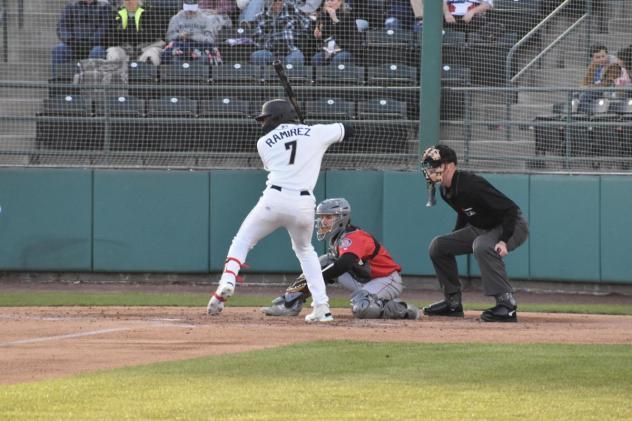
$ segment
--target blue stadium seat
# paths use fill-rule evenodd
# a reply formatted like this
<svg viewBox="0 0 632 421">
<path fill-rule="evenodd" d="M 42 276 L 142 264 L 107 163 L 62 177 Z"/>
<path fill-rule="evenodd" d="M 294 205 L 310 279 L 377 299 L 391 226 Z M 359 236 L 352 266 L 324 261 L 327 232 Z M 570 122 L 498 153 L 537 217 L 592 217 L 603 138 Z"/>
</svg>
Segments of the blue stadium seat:
<svg viewBox="0 0 632 421">
<path fill-rule="evenodd" d="M 392 63 L 367 68 L 367 84 L 373 86 L 413 86 L 417 85 L 417 79 L 418 69 L 415 67 L 399 64 Z"/>
<path fill-rule="evenodd" d="M 199 143 L 199 139 L 203 135 L 200 130 L 200 126 L 195 119 L 197 115 L 197 101 L 186 97 L 171 96 L 147 101 L 147 111 L 146 116 L 153 120 L 146 120 L 146 130 L 147 148 L 151 150 L 172 151 L 190 151 Z M 166 119 L 160 121 L 158 118 Z"/>
<path fill-rule="evenodd" d="M 353 102 L 337 98 L 322 98 L 317 100 L 307 101 L 305 103 L 305 114 L 307 119 L 314 120 L 339 120 L 352 119 L 355 115 L 355 103 Z"/>
<path fill-rule="evenodd" d="M 160 66 L 160 80 L 162 84 L 205 84 L 209 82 L 210 76 L 210 65 L 194 61 L 192 62 L 188 62 L 174 63 Z"/>
<path fill-rule="evenodd" d="M 260 66 L 253 65 L 242 63 L 227 63 L 217 66 L 213 66 L 211 74 L 213 83 L 217 84 L 236 85 L 249 85 L 262 83 L 262 70 Z"/>
<path fill-rule="evenodd" d="M 404 63 L 415 66 L 417 59 L 417 55 L 411 54 L 417 38 L 412 31 L 389 29 L 375 29 L 366 31 L 366 46 L 363 50 L 365 54 L 363 58 L 363 63 L 367 66 L 372 66 L 397 62 L 402 62 L 402 60 L 411 60 Z"/>
<path fill-rule="evenodd" d="M 227 96 L 225 97 L 220 97 L 209 100 L 201 100 L 198 104 L 198 117 L 203 118 L 251 118 L 252 114 L 249 101 Z"/>
<path fill-rule="evenodd" d="M 332 65 L 318 66 L 315 67 L 315 83 L 319 85 L 363 85 L 365 81 L 365 71 L 364 67 L 358 66 L 351 64 L 330 64 Z"/>
<path fill-rule="evenodd" d="M 314 71 L 312 66 L 285 64 L 284 69 L 289 82 L 293 85 L 307 85 L 313 83 L 314 79 Z M 275 70 L 272 66 L 263 66 L 262 79 L 264 83 L 278 84 L 279 80 Z"/>
<path fill-rule="evenodd" d="M 357 113 L 358 119 L 372 120 L 395 119 L 407 119 L 407 106 L 406 102 L 383 98 L 378 98 L 370 100 L 358 102 L 358 111 Z"/>
<path fill-rule="evenodd" d="M 145 112 L 145 100 L 130 96 L 109 96 L 103 101 L 96 102 L 96 116 L 110 116 L 107 126 L 108 130 L 106 130 L 106 123 L 99 123 L 96 135 L 98 139 L 103 139 L 104 149 L 115 150 L 134 150 L 141 149 L 146 142 L 146 125 L 143 119 Z"/>
<path fill-rule="evenodd" d="M 38 118 L 36 124 L 36 148 L 43 149 L 84 150 L 88 149 L 93 150 L 98 149 L 102 146 L 96 135 L 97 124 L 89 118 L 94 116 L 93 109 L 93 103 L 90 98 L 82 96 L 65 95 L 44 99 L 41 111 L 37 114 Z"/>
</svg>

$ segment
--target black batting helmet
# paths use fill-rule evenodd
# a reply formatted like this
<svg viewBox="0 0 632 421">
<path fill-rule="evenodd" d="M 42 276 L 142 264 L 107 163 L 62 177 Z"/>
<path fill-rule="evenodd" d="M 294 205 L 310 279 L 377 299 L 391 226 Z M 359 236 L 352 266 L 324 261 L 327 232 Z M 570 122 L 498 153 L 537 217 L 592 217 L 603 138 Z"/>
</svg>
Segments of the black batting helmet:
<svg viewBox="0 0 632 421">
<path fill-rule="evenodd" d="M 266 133 L 267 132 L 275 128 L 280 124 L 288 122 L 294 122 L 299 118 L 294 108 L 289 101 L 282 99 L 273 99 L 263 104 L 261 112 L 255 119 L 259 122 L 264 122 L 262 127 Z"/>
</svg>

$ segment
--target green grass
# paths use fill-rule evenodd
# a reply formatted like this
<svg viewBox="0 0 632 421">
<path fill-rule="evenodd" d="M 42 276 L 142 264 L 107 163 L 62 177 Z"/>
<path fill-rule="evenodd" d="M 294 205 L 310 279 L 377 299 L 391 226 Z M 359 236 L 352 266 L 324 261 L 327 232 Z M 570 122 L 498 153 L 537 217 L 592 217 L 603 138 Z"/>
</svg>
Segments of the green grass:
<svg viewBox="0 0 632 421">
<path fill-rule="evenodd" d="M 628 403 L 632 392 L 632 345 L 492 345 L 474 344 L 454 345 L 341 342 L 316 342 L 260 351 L 127 368 L 63 379 L 0 387 L 0 418 L 14 420 L 59 419 L 69 420 L 120 419 L 154 419 L 177 420 L 220 419 L 409 420 L 601 420 L 632 419 L 632 406 Z"/>
<path fill-rule="evenodd" d="M 0 296 L 0 307 L 31 306 L 170 306 L 203 307 L 207 305 L 210 294 L 178 293 L 111 292 L 107 293 L 37 292 L 3 292 Z M 632 306 L 618 305 L 556 304 L 519 304 L 519 310 L 529 312 L 577 313 L 590 314 L 632 315 Z M 255 307 L 268 306 L 273 297 L 253 296 L 238 293 L 230 299 L 229 306 L 240 307 Z M 482 310 L 491 306 L 491 302 L 485 303 L 465 303 L 465 310 Z M 349 306 L 349 300 L 342 298 L 335 298 L 330 301 L 333 308 L 345 308 Z M 430 303 L 429 301 L 413 301 L 413 303 L 422 306 Z"/>
</svg>

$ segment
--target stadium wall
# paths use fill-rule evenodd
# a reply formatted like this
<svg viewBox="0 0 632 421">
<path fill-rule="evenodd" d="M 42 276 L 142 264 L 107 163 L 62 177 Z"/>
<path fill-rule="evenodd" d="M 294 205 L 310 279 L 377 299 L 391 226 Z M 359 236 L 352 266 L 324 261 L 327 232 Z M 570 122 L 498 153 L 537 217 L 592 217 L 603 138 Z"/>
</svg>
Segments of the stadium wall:
<svg viewBox="0 0 632 421">
<path fill-rule="evenodd" d="M 17 169 L 1 169 L 0 174 L 0 235 L 3 240 L 0 247 L 0 271 L 18 271 L 203 273 L 220 271 L 230 242 L 240 223 L 257 200 L 265 182 L 265 173 L 261 171 L 137 171 Z M 531 234 L 528 243 L 507 258 L 508 271 L 514 279 L 632 284 L 632 260 L 628 255 L 632 226 L 629 222 L 629 210 L 632 206 L 632 178 L 627 176 L 592 176 L 493 174 L 484 175 L 520 205 L 530 222 Z M 433 236 L 451 230 L 455 220 L 454 212 L 441 201 L 434 208 L 427 208 L 423 176 L 417 173 L 362 171 L 329 171 L 321 175 L 315 194 L 318 200 L 328 197 L 344 196 L 351 201 L 354 223 L 373 232 L 402 264 L 406 275 L 431 276 L 433 272 L 426 248 Z M 298 272 L 299 268 L 291 250 L 288 235 L 283 231 L 277 231 L 255 248 L 247 260 L 253 272 Z M 479 276 L 479 270 L 474 259 L 459 257 L 462 276 Z M 324 252 L 324 244 L 314 241 L 318 253 Z"/>
</svg>

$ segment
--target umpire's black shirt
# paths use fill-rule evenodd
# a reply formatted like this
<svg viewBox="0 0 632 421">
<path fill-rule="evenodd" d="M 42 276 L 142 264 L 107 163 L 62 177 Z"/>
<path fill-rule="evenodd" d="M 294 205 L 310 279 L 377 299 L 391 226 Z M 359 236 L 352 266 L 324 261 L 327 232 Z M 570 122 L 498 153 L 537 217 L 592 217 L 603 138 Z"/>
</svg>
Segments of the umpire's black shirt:
<svg viewBox="0 0 632 421">
<path fill-rule="evenodd" d="M 454 174 L 450 188 L 441 187 L 441 196 L 457 213 L 457 218 L 455 230 L 461 229 L 469 223 L 473 226 L 484 229 L 490 229 L 502 224 L 502 231 L 499 240 L 506 243 L 513 234 L 520 209 L 517 205 L 482 177 L 470 172 L 457 170 Z"/>
</svg>

